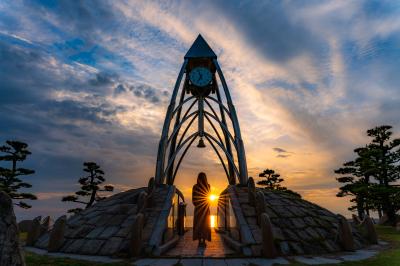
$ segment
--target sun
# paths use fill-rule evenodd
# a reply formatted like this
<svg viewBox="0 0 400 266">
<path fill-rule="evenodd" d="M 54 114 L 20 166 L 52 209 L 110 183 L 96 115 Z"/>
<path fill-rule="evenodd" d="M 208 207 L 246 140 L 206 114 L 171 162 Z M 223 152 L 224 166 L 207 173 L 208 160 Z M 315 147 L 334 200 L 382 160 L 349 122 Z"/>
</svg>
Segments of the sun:
<svg viewBox="0 0 400 266">
<path fill-rule="evenodd" d="M 216 201 L 218 198 L 218 196 L 213 194 L 210 194 L 209 197 L 209 201 L 212 202 Z"/>
</svg>

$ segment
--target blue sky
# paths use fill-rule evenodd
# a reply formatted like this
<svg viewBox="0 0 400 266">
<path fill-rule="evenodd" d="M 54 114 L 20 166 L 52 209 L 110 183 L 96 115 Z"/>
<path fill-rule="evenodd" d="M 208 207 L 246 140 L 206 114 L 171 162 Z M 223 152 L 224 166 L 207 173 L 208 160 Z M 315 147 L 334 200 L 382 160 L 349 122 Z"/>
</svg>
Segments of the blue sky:
<svg viewBox="0 0 400 266">
<path fill-rule="evenodd" d="M 398 1 L 107 1 L 15 1 L 0 2 L 0 140 L 17 139 L 28 142 L 33 154 L 23 165 L 36 170 L 36 175 L 26 178 L 35 186 L 30 190 L 38 194 L 39 199 L 31 210 L 16 210 L 19 218 L 50 214 L 56 216 L 72 206 L 59 201 L 62 196 L 77 189 L 76 180 L 80 177 L 83 161 L 96 161 L 104 168 L 108 182 L 115 185 L 118 191 L 144 185 L 154 173 L 156 150 L 169 97 L 185 53 L 198 34 L 202 34 L 217 54 L 234 99 L 242 129 L 250 175 L 256 176 L 264 168 L 275 168 L 286 180 L 286 185 L 309 199 L 337 212 L 346 214 L 347 200 L 334 198 L 337 188 L 333 172 L 342 162 L 352 158 L 352 149 L 367 142 L 366 129 L 381 124 L 392 124 L 396 133 L 400 132 L 400 77 L 398 73 L 400 62 L 400 5 Z M 208 149 L 204 155 L 194 150 L 185 163 L 177 184 L 187 195 L 198 171 L 205 168 L 217 193 L 227 184 L 221 169 Z"/>
</svg>

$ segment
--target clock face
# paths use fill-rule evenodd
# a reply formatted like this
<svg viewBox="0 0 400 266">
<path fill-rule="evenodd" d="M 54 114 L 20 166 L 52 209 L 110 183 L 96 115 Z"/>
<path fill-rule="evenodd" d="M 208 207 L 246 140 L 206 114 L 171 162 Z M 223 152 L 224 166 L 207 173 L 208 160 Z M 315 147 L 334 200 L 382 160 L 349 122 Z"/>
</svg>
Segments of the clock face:
<svg viewBox="0 0 400 266">
<path fill-rule="evenodd" d="M 196 67 L 190 72 L 189 76 L 190 80 L 194 85 L 199 87 L 203 87 L 207 85 L 211 82 L 212 78 L 212 74 L 211 73 L 207 68 L 201 67 Z"/>
</svg>

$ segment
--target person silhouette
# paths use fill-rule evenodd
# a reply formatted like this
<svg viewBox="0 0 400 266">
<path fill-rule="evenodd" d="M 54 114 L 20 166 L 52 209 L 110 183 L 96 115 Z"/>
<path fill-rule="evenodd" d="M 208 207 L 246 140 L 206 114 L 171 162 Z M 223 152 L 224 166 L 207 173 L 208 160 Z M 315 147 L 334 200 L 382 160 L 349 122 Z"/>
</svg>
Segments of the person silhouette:
<svg viewBox="0 0 400 266">
<path fill-rule="evenodd" d="M 202 172 L 198 173 L 197 184 L 193 185 L 192 194 L 192 202 L 195 207 L 194 211 L 193 228 L 193 240 L 199 240 L 199 247 L 206 247 L 206 240 L 211 241 L 210 211 L 210 205 L 208 200 L 208 196 L 210 191 L 210 185 L 208 184 L 206 174 Z"/>
</svg>

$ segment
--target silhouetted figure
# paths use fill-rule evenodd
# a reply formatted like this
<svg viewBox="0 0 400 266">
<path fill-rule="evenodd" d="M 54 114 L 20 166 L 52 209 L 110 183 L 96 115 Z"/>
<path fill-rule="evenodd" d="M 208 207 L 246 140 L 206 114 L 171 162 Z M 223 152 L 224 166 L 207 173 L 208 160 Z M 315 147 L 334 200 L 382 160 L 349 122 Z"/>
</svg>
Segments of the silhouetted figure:
<svg viewBox="0 0 400 266">
<path fill-rule="evenodd" d="M 197 184 L 193 185 L 192 196 L 192 200 L 195 207 L 194 211 L 193 228 L 193 240 L 199 240 L 199 246 L 206 246 L 205 240 L 211 241 L 210 213 L 210 207 L 208 197 L 210 190 L 210 186 L 207 181 L 206 173 L 200 172 L 197 179 Z"/>
</svg>

